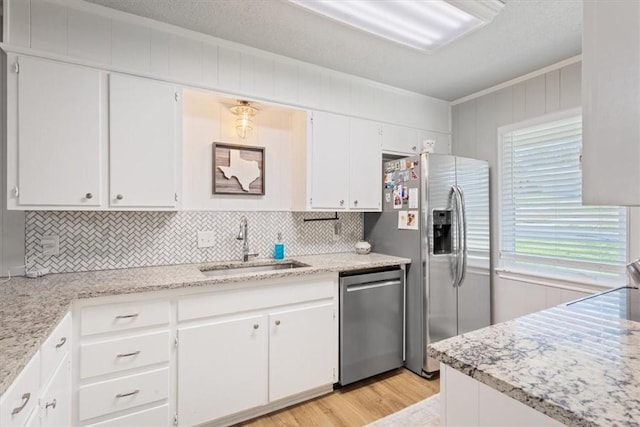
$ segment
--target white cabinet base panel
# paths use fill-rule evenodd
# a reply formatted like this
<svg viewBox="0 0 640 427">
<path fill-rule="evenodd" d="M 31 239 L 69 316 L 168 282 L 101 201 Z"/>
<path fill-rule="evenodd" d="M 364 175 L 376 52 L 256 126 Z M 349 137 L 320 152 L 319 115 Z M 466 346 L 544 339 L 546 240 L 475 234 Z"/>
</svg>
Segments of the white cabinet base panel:
<svg viewBox="0 0 640 427">
<path fill-rule="evenodd" d="M 482 426 L 505 427 L 559 427 L 563 424 L 528 406 L 515 400 L 504 394 L 479 382 L 472 378 L 441 363 L 440 368 L 441 375 L 440 379 L 442 410 L 441 415 L 442 427 L 465 427 Z"/>
</svg>

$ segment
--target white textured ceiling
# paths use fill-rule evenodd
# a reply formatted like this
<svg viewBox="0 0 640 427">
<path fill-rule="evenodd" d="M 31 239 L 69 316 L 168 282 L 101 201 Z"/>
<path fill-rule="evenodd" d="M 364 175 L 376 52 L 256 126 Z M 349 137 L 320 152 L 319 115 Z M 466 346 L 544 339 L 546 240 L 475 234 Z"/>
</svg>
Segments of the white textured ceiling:
<svg viewBox="0 0 640 427">
<path fill-rule="evenodd" d="M 411 49 L 361 32 L 306 11 L 281 0 L 87 0 L 94 3 L 186 28 L 275 53 L 449 101 L 457 99 L 581 53 L 582 0 L 507 0 L 504 8 L 492 23 L 430 54 Z"/>
</svg>

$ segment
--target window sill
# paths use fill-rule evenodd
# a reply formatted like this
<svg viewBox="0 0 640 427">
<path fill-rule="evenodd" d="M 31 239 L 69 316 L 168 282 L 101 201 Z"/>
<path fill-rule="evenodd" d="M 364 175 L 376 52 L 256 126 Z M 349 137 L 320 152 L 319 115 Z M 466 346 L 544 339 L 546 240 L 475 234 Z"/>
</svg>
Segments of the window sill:
<svg viewBox="0 0 640 427">
<path fill-rule="evenodd" d="M 498 277 L 506 279 L 542 286 L 586 293 L 595 293 L 617 288 L 622 286 L 626 286 L 626 284 L 614 285 L 607 285 L 585 282 L 572 281 L 564 279 L 548 276 L 532 275 L 532 274 L 508 270 L 499 268 L 495 268 L 494 270 Z"/>
</svg>

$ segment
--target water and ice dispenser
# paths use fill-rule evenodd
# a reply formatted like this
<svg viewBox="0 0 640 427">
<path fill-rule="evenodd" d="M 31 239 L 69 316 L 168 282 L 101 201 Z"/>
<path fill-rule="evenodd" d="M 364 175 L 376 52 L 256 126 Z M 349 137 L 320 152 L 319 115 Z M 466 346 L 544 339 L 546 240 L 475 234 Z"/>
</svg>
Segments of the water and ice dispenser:
<svg viewBox="0 0 640 427">
<path fill-rule="evenodd" d="M 448 254 L 452 253 L 452 237 L 451 232 L 452 210 L 433 210 L 432 214 L 433 216 L 433 255 Z"/>
</svg>

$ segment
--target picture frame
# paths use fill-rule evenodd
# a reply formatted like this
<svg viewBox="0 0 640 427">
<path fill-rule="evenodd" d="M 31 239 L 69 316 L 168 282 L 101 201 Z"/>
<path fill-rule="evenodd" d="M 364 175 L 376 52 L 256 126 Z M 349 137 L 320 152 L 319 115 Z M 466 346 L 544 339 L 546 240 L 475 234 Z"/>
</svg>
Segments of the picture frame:
<svg viewBox="0 0 640 427">
<path fill-rule="evenodd" d="M 212 178 L 213 194 L 238 195 L 253 195 L 260 196 L 265 195 L 265 147 L 213 142 L 212 169 Z"/>
</svg>

